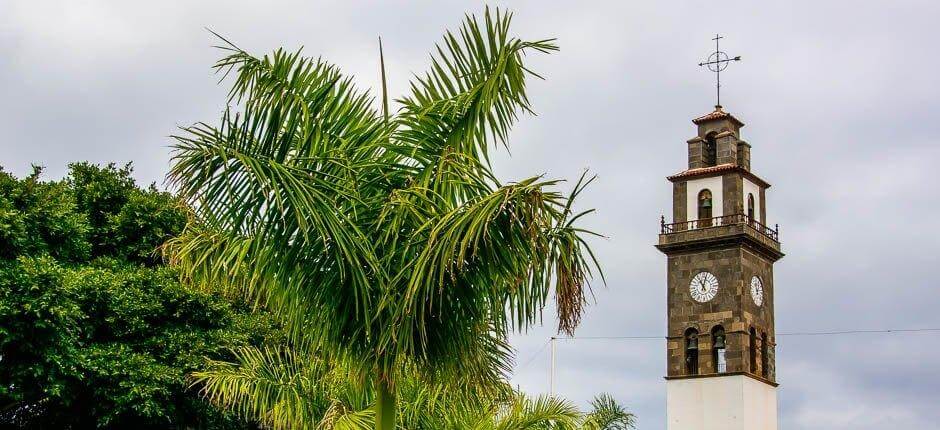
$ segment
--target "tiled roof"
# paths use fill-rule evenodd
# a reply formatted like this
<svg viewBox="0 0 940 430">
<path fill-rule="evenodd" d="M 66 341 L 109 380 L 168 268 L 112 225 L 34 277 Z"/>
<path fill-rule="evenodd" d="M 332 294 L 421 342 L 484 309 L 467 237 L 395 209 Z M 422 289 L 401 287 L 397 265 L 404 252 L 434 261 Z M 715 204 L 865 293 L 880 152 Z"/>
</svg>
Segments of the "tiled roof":
<svg viewBox="0 0 940 430">
<path fill-rule="evenodd" d="M 725 172 L 734 171 L 740 172 L 758 184 L 766 188 L 770 187 L 770 184 L 755 175 L 749 171 L 737 165 L 730 163 L 720 164 L 720 165 L 691 169 L 686 170 L 667 177 L 668 180 L 673 181 L 686 178 L 702 176 L 711 176 L 715 174 L 720 174 Z"/>
<path fill-rule="evenodd" d="M 720 106 L 716 106 L 715 110 L 707 114 L 697 118 L 693 119 L 693 124 L 698 124 L 709 121 L 727 118 L 741 126 L 745 125 L 742 122 L 729 113 L 723 111 Z"/>
<path fill-rule="evenodd" d="M 666 178 L 670 180 L 693 176 L 729 171 L 738 169 L 739 167 L 734 164 L 728 163 L 718 165 L 686 170 Z"/>
</svg>

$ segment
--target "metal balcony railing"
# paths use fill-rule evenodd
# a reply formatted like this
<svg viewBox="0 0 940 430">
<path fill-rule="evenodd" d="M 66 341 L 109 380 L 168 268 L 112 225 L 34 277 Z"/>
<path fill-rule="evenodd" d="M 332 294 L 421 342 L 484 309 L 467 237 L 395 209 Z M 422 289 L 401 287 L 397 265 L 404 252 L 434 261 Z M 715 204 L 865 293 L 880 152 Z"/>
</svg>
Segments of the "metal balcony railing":
<svg viewBox="0 0 940 430">
<path fill-rule="evenodd" d="M 661 234 L 668 234 L 677 232 L 707 228 L 741 224 L 746 225 L 758 233 L 767 237 L 776 242 L 779 242 L 779 226 L 777 225 L 772 229 L 762 224 L 755 219 L 745 214 L 734 214 L 702 219 L 671 223 L 665 223 L 665 218 L 661 216 Z"/>
</svg>

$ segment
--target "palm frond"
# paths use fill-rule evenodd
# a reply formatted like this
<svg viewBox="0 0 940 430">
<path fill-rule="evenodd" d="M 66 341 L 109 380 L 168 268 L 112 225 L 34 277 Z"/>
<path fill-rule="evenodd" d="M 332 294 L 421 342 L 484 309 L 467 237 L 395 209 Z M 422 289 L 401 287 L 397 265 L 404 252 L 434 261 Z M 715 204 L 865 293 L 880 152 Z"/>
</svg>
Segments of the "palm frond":
<svg viewBox="0 0 940 430">
<path fill-rule="evenodd" d="M 316 312 L 300 312 L 300 304 L 329 312 L 329 317 L 354 318 L 363 334 L 369 330 L 377 287 L 384 274 L 366 233 L 361 230 L 355 216 L 376 206 L 366 202 L 382 197 L 380 187 L 371 185 L 379 176 L 376 158 L 386 135 L 381 121 L 369 106 L 371 98 L 356 89 L 333 65 L 279 50 L 269 57 L 256 58 L 232 46 L 224 47 L 230 53 L 216 64 L 217 69 L 235 73 L 230 100 L 240 104 L 241 112 L 226 111 L 218 128 L 201 123 L 187 128 L 176 138 L 170 181 L 193 208 L 192 234 L 179 239 L 166 249 L 179 254 L 171 257 L 197 282 L 222 284 L 235 283 L 268 305 L 281 303 L 285 309 L 274 309 L 296 332 L 302 329 Z M 344 341 L 337 330 L 319 332 L 334 344 Z M 303 287 L 308 291 L 316 284 L 318 294 L 304 295 Z"/>
<path fill-rule="evenodd" d="M 592 407 L 592 411 L 586 415 L 584 421 L 581 426 L 583 430 L 627 430 L 635 428 L 636 420 L 635 415 L 629 412 L 610 395 L 606 393 L 602 393 L 594 398 L 591 402 Z"/>
<path fill-rule="evenodd" d="M 318 247 L 282 247 L 257 237 L 244 237 L 191 224 L 181 235 L 164 245 L 164 249 L 187 283 L 211 291 L 239 297 L 257 307 L 269 310 L 283 325 L 293 343 L 302 347 L 329 350 L 333 347 L 336 355 L 351 354 L 359 346 L 358 352 L 364 351 L 361 341 L 367 331 L 371 315 L 362 311 L 356 296 L 346 293 L 347 284 L 332 267 L 332 260 L 322 257 Z M 347 340 L 349 344 L 345 349 L 336 348 L 336 342 Z M 316 322 L 315 330 L 310 330 L 311 322 Z"/>
<path fill-rule="evenodd" d="M 532 398 L 518 393 L 511 403 L 498 411 L 490 427 L 494 430 L 574 430 L 578 428 L 580 413 L 574 405 L 567 401 L 556 397 L 544 395 Z"/>
<path fill-rule="evenodd" d="M 537 76 L 523 65 L 522 56 L 529 51 L 546 53 L 557 50 L 552 40 L 524 41 L 510 36 L 509 30 L 512 14 L 497 10 L 493 13 L 487 8 L 482 22 L 469 14 L 456 35 L 448 32 L 432 58 L 430 71 L 412 82 L 410 95 L 397 101 L 403 106 L 399 113 L 392 151 L 403 157 L 402 163 L 415 166 L 417 170 L 417 182 L 443 196 L 455 199 L 469 199 L 485 191 L 487 182 L 496 183 L 488 168 L 488 148 L 493 141 L 505 144 L 509 129 L 521 112 L 532 112 L 526 91 L 526 76 Z"/>
<path fill-rule="evenodd" d="M 340 402 L 334 401 L 327 410 L 323 417 L 317 425 L 317 430 L 373 430 L 374 411 L 370 408 L 359 410 L 352 409 Z"/>
<path fill-rule="evenodd" d="M 236 363 L 213 361 L 207 370 L 192 374 L 193 386 L 199 387 L 202 394 L 214 404 L 234 412 L 246 419 L 253 420 L 273 429 L 313 429 L 312 423 L 316 423 L 326 400 L 324 387 L 311 386 L 312 382 L 319 381 L 325 369 L 323 365 L 306 357 L 299 357 L 288 349 L 267 349 L 244 348 L 233 351 L 236 358 Z"/>
<path fill-rule="evenodd" d="M 558 182 L 532 178 L 505 186 L 487 195 L 456 208 L 428 225 L 429 233 L 421 251 L 410 270 L 410 277 L 405 296 L 401 298 L 409 311 L 399 328 L 414 331 L 397 333 L 397 340 L 436 338 L 428 330 L 439 326 L 427 322 L 439 314 L 449 320 L 492 319 L 498 331 L 507 324 L 507 310 L 513 326 L 523 328 L 537 321 L 555 283 L 557 287 L 554 291 L 558 304 L 560 330 L 571 333 L 579 321 L 589 280 L 593 273 L 590 249 L 580 236 L 588 232 L 577 227 L 568 208 L 576 193 L 568 198 L 550 189 Z M 454 331 L 444 323 L 439 323 L 446 334 Z M 415 345 L 402 345 L 406 347 L 421 347 L 417 340 Z"/>
</svg>

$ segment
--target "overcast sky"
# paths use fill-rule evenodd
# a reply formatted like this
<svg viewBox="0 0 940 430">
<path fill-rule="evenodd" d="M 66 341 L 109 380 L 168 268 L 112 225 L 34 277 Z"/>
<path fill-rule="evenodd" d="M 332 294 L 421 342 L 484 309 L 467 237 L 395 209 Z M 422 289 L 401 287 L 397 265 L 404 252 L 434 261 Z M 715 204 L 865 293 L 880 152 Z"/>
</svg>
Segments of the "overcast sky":
<svg viewBox="0 0 940 430">
<path fill-rule="evenodd" d="M 531 84 L 530 93 L 538 117 L 524 117 L 511 135 L 511 155 L 500 151 L 495 167 L 506 181 L 538 174 L 573 179 L 586 167 L 599 177 L 580 202 L 581 208 L 598 208 L 589 225 L 610 237 L 595 244 L 609 281 L 595 288 L 596 300 L 578 333 L 583 336 L 663 336 L 665 329 L 665 257 L 654 249 L 660 213 L 671 213 L 671 187 L 664 177 L 686 168 L 686 140 L 696 134 L 690 119 L 712 110 L 715 78 L 697 66 L 713 49 L 712 36 L 721 31 L 726 52 L 744 57 L 723 73 L 723 106 L 747 124 L 741 136 L 752 145 L 752 171 L 774 185 L 767 193 L 768 224 L 779 223 L 785 258 L 775 265 L 777 332 L 940 327 L 938 194 L 935 167 L 940 160 L 940 60 L 938 53 L 940 3 L 933 1 L 779 1 L 512 2 L 515 33 L 524 38 L 558 37 L 560 53 L 526 58 L 548 80 Z M 160 182 L 168 168 L 168 137 L 179 125 L 218 120 L 226 92 L 209 68 L 219 54 L 206 26 L 259 55 L 281 46 L 323 56 L 356 77 L 361 87 L 378 88 L 377 37 L 383 36 L 392 95 L 404 92 L 411 74 L 425 70 L 429 53 L 445 28 L 456 28 L 465 12 L 481 12 L 483 5 L 475 2 L 382 3 L 294 1 L 0 1 L 0 166 L 22 176 L 33 162 L 46 166 L 49 179 L 61 177 L 69 161 L 133 161 L 140 183 Z M 781 429 L 934 429 L 940 420 L 940 332 L 778 337 L 777 359 Z M 557 345 L 557 392 L 582 404 L 597 392 L 608 391 L 637 413 L 642 430 L 665 429 L 664 340 L 571 340 Z M 548 350 L 541 350 L 552 332 L 550 323 L 514 340 L 520 354 L 513 381 L 529 392 L 548 391 Z"/>
</svg>

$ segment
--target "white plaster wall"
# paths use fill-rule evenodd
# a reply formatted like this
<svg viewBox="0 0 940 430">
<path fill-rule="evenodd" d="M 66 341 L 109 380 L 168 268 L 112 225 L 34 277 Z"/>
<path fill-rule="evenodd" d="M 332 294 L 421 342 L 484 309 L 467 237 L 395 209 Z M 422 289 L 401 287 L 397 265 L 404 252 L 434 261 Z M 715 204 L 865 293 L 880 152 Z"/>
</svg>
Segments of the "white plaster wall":
<svg viewBox="0 0 940 430">
<path fill-rule="evenodd" d="M 760 195 L 760 187 L 752 182 L 748 178 L 743 178 L 743 192 L 742 196 L 743 208 L 745 215 L 747 212 L 747 198 L 748 194 L 753 194 L 755 202 L 755 217 L 758 222 L 762 219 Z"/>
<path fill-rule="evenodd" d="M 700 191 L 704 189 L 709 189 L 712 194 L 712 216 L 715 217 L 723 216 L 723 185 L 721 176 L 697 179 L 687 181 L 687 216 L 688 220 L 696 220 L 698 216 L 698 204 L 697 200 Z"/>
<path fill-rule="evenodd" d="M 777 430 L 777 388 L 744 375 L 685 379 L 667 380 L 667 430 Z"/>
</svg>

